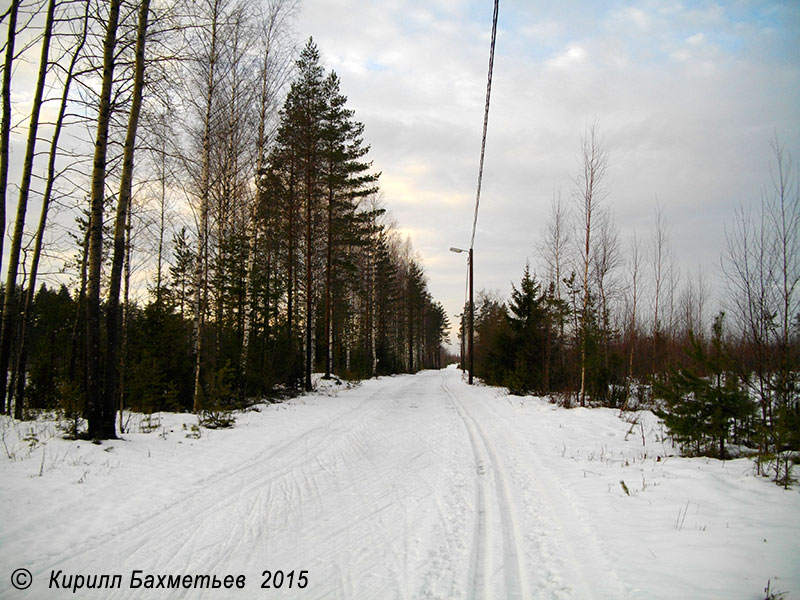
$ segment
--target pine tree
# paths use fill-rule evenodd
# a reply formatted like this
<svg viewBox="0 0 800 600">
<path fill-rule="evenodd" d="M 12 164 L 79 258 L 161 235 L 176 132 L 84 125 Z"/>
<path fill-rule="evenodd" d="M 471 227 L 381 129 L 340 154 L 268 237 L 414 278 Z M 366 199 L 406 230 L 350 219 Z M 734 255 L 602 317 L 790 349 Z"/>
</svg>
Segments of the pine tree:
<svg viewBox="0 0 800 600">
<path fill-rule="evenodd" d="M 664 400 L 664 407 L 655 412 L 663 419 L 670 433 L 679 444 L 697 454 L 716 451 L 718 457 L 724 460 L 726 456 L 725 445 L 736 422 L 745 422 L 754 414 L 755 404 L 750 400 L 737 377 L 732 372 L 732 362 L 723 345 L 723 323 L 724 313 L 720 313 L 714 320 L 710 350 L 706 350 L 698 339 L 690 331 L 690 348 L 686 353 L 696 366 L 672 370 L 669 380 L 665 383 L 657 382 L 654 388 L 655 395 Z M 708 446 L 713 441 L 714 447 Z"/>
<path fill-rule="evenodd" d="M 294 211 L 300 207 L 302 227 L 305 306 L 304 341 L 304 368 L 303 385 L 307 391 L 312 388 L 314 304 L 316 276 L 314 267 L 317 253 L 316 235 L 318 227 L 316 221 L 324 189 L 323 175 L 324 163 L 323 145 L 325 116 L 327 109 L 325 89 L 324 70 L 320 63 L 320 54 L 313 39 L 309 39 L 297 62 L 298 76 L 292 84 L 281 112 L 281 120 L 272 167 L 284 171 L 284 176 L 291 181 L 289 200 L 290 280 L 294 269 L 294 254 L 298 248 L 295 241 Z"/>
<path fill-rule="evenodd" d="M 371 163 L 360 160 L 369 152 L 369 147 L 364 145 L 362 137 L 364 125 L 354 120 L 354 111 L 345 108 L 347 98 L 340 92 L 340 81 L 335 72 L 331 72 L 324 83 L 328 103 L 324 136 L 326 199 L 326 250 L 324 323 L 325 377 L 330 378 L 333 360 L 332 351 L 334 288 L 337 268 L 354 270 L 352 256 L 338 250 L 363 243 L 361 235 L 365 230 L 360 226 L 356 211 L 361 199 L 377 192 L 376 184 L 379 174 L 369 173 Z"/>
</svg>

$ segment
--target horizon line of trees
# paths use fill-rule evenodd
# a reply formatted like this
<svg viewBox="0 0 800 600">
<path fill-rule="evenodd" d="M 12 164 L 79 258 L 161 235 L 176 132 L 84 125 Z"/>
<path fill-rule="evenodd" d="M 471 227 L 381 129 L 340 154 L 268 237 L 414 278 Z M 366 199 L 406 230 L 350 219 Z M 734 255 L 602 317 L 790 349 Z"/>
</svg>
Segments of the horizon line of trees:
<svg viewBox="0 0 800 600">
<path fill-rule="evenodd" d="M 588 126 L 582 139 L 579 170 L 569 202 L 555 196 L 538 253 L 543 268 L 538 274 L 528 265 L 506 301 L 496 293 L 480 291 L 475 306 L 475 372 L 489 384 L 505 386 L 513 393 L 552 396 L 568 406 L 589 405 L 629 409 L 653 406 L 664 419 L 674 440 L 687 452 L 727 457 L 735 445 L 753 448 L 771 465 L 777 481 L 788 482 L 793 454 L 800 448 L 800 179 L 791 158 L 777 138 L 773 142 L 772 180 L 756 211 L 738 210 L 726 232 L 726 245 L 720 260 L 725 283 L 723 311 L 709 319 L 710 287 L 702 272 L 681 279 L 670 248 L 669 229 L 662 207 L 656 206 L 653 230 L 647 240 L 634 235 L 623 241 L 614 221 L 605 179 L 609 156 L 595 123 Z M 461 335 L 467 325 L 462 316 Z"/>
<path fill-rule="evenodd" d="M 269 0 L 256 4 L 239 0 L 89 0 L 14 0 L 0 20 L 7 32 L 2 69 L 2 127 L 0 131 L 0 208 L 5 214 L 12 129 L 27 126 L 29 133 L 10 248 L 0 250 L 7 263 L 0 333 L 0 409 L 23 419 L 27 408 L 63 408 L 76 420 L 86 417 L 90 439 L 112 438 L 124 429 L 121 407 L 143 410 L 192 410 L 214 425 L 230 423 L 229 411 L 258 397 L 312 388 L 311 373 L 354 378 L 440 367 L 449 323 L 441 305 L 431 297 L 422 264 L 383 206 L 362 124 L 356 120 L 335 72 L 324 70 L 316 44 L 310 38 L 297 58 L 293 29 L 297 0 Z M 24 108 L 12 101 L 12 71 L 39 49 L 39 71 L 29 115 L 14 123 Z M 35 286 L 41 257 L 71 254 L 55 287 Z M 35 234 L 25 229 L 28 198 L 41 201 L 41 216 Z M 137 300 L 131 290 L 137 280 L 147 280 L 147 294 Z"/>
</svg>

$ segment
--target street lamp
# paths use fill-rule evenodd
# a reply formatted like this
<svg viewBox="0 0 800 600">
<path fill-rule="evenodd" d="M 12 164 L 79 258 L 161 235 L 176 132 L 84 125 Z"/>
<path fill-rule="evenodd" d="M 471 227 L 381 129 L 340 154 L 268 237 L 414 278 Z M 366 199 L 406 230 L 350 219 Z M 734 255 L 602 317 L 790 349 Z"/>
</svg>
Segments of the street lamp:
<svg viewBox="0 0 800 600">
<path fill-rule="evenodd" d="M 474 339 L 474 329 L 473 325 L 474 319 L 473 288 L 473 249 L 465 250 L 460 248 L 452 247 L 449 250 L 456 253 L 468 253 L 469 281 L 469 308 L 468 325 L 469 329 L 468 338 L 469 369 L 468 382 L 471 386 L 473 383 L 474 361 L 473 345 Z"/>
</svg>

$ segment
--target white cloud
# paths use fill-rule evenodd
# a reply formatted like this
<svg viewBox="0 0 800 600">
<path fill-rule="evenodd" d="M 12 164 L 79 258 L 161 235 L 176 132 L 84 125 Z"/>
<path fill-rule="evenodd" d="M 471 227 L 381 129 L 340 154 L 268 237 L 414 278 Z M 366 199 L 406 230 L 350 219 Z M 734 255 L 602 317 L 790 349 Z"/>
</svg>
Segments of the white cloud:
<svg viewBox="0 0 800 600">
<path fill-rule="evenodd" d="M 706 40 L 704 34 L 698 33 L 689 37 L 686 41 L 689 45 L 696 46 L 700 46 L 705 44 Z"/>
<path fill-rule="evenodd" d="M 611 26 L 616 30 L 631 28 L 644 33 L 650 31 L 655 21 L 651 15 L 641 8 L 632 6 L 627 6 L 617 11 L 613 11 L 609 16 L 609 22 L 614 24 Z"/>
<path fill-rule="evenodd" d="M 585 50 L 579 44 L 570 44 L 562 53 L 547 61 L 547 66 L 554 68 L 567 68 L 584 63 L 586 56 Z"/>
</svg>

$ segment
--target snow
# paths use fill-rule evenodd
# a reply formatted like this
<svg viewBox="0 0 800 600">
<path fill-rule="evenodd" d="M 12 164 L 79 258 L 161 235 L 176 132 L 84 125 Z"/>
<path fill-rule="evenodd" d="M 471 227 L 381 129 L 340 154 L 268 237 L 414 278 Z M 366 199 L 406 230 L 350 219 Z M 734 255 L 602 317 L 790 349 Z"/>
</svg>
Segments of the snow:
<svg viewBox="0 0 800 600">
<path fill-rule="evenodd" d="M 225 430 L 196 429 L 196 416 L 181 414 L 156 414 L 154 430 L 99 445 L 61 440 L 54 421 L 0 422 L 0 598 L 429 598 L 647 598 L 764 598 L 764 587 L 800 599 L 800 491 L 785 491 L 754 473 L 752 459 L 721 460 L 677 458 L 657 418 L 645 411 L 624 417 L 609 409 L 563 409 L 537 398 L 512 396 L 496 388 L 466 385 L 457 369 L 367 380 L 356 387 L 321 380 L 318 392 L 236 415 L 236 427 Z M 155 575 L 245 575 L 245 589 L 130 589 L 132 571 Z M 49 590 L 50 573 L 63 575 L 122 574 L 118 590 Z M 260 589 L 265 570 L 295 573 L 291 588 Z M 12 589 L 10 575 L 17 568 L 28 568 L 34 581 L 26 592 Z M 306 571 L 308 587 L 298 587 L 300 571 Z"/>
</svg>

